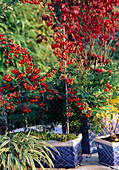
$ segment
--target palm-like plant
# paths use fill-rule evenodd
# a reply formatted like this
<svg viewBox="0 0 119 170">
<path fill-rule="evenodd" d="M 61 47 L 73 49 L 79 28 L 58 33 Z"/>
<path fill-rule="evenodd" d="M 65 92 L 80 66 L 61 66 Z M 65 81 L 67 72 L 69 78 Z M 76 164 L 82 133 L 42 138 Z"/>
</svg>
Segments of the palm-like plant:
<svg viewBox="0 0 119 170">
<path fill-rule="evenodd" d="M 53 165 L 51 158 L 50 159 L 49 154 L 54 159 L 53 155 L 50 150 L 50 149 L 47 148 L 52 148 L 53 150 L 53 147 L 48 144 L 44 142 L 39 140 L 39 137 L 31 136 L 29 132 L 27 135 L 17 135 L 19 134 L 14 135 L 11 137 L 9 137 L 7 133 L 4 135 L 0 136 L 0 169 L 5 169 L 12 170 L 16 169 L 21 170 L 25 170 L 29 167 L 33 169 L 33 170 L 37 169 L 35 167 L 35 162 L 37 162 L 43 170 L 44 168 L 43 163 L 49 164 L 50 168 L 54 166 Z"/>
</svg>

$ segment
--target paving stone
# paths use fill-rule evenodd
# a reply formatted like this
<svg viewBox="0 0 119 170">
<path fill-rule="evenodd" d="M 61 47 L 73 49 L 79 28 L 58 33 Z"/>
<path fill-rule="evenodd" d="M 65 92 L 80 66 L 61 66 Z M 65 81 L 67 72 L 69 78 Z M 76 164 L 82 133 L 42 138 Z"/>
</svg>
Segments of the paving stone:
<svg viewBox="0 0 119 170">
<path fill-rule="evenodd" d="M 117 166 L 113 166 L 109 167 L 108 165 L 101 164 L 98 159 L 98 153 L 94 153 L 96 154 L 92 154 L 92 156 L 89 154 L 85 154 L 83 155 L 83 159 L 80 165 L 75 168 L 71 168 L 71 169 L 69 168 L 68 170 L 119 170 L 119 165 Z M 66 170 L 65 168 L 54 168 L 51 170 Z M 45 168 L 45 170 L 50 170 L 50 168 Z M 40 170 L 40 168 L 36 168 L 36 170 Z"/>
</svg>

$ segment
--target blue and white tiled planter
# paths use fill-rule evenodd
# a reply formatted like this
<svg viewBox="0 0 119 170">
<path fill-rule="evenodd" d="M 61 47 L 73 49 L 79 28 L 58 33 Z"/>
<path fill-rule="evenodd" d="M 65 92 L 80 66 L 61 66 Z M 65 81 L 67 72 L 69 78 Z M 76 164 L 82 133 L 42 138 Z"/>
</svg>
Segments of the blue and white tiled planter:
<svg viewBox="0 0 119 170">
<path fill-rule="evenodd" d="M 97 151 L 97 149 L 95 141 L 94 142 L 95 137 L 101 136 L 104 134 L 96 134 L 96 133 L 93 129 L 93 132 L 87 124 L 86 119 L 83 123 L 83 125 L 80 129 L 80 133 L 82 133 L 82 153 L 91 154 L 98 152 Z"/>
<path fill-rule="evenodd" d="M 99 133 L 97 134 L 93 129 L 93 131 L 89 128 L 91 127 L 86 124 L 88 124 L 86 120 L 87 119 L 83 120 L 82 121 L 83 125 L 80 130 L 80 133 L 82 133 L 82 152 L 88 154 L 92 154 L 97 152 L 97 149 L 96 144 L 94 140 L 97 136 L 98 137 L 105 135 L 103 133 Z M 114 127 L 115 127 L 116 122 L 115 120 L 117 120 L 115 116 L 115 118 L 113 123 Z M 119 133 L 119 124 L 117 128 L 117 133 Z M 104 130 L 106 135 L 109 135 L 109 133 L 105 130 Z"/>
<path fill-rule="evenodd" d="M 105 138 L 105 136 L 102 136 L 101 137 L 97 137 L 93 140 L 96 142 L 97 148 L 99 159 L 100 162 L 102 163 L 110 166 L 119 165 L 119 142 L 114 143 L 112 142 L 107 141 L 100 138 Z M 109 135 L 106 136 L 107 138 Z"/>
<path fill-rule="evenodd" d="M 53 150 L 52 149 L 53 156 L 54 154 L 55 159 L 52 159 L 55 168 L 74 168 L 80 164 L 82 160 L 82 148 L 81 146 L 82 134 L 79 134 L 79 135 L 77 139 L 64 142 L 52 141 L 48 141 L 46 142 L 53 146 L 58 150 L 58 152 L 57 152 Z M 58 153 L 59 152 L 59 155 Z"/>
<path fill-rule="evenodd" d="M 96 134 L 96 133 L 93 129 L 93 131 L 90 129 L 88 129 L 86 133 L 85 131 L 83 134 L 82 143 L 82 152 L 88 154 L 92 154 L 97 152 L 97 148 L 96 144 L 94 140 L 96 137 L 99 137 L 103 135 L 102 133 Z M 108 134 L 107 132 L 106 134 Z"/>
</svg>

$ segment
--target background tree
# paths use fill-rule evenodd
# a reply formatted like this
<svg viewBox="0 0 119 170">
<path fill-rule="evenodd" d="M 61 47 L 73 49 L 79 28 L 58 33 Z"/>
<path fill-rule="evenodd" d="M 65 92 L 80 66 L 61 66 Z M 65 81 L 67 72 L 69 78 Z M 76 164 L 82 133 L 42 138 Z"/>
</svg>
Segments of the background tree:
<svg viewBox="0 0 119 170">
<path fill-rule="evenodd" d="M 45 22 L 42 22 L 42 18 L 41 20 L 43 14 L 46 13 L 45 8 L 42 8 L 42 5 L 35 5 L 26 3 L 24 4 L 19 1 L 6 1 L 2 0 L 0 3 L 1 3 L 1 7 L 0 26 L 0 31 L 5 34 L 9 38 L 13 39 L 13 43 L 19 44 L 20 46 L 24 46 L 29 53 L 31 56 L 32 54 L 33 61 L 35 66 L 39 66 L 42 70 L 42 72 L 46 72 L 53 66 L 57 59 L 53 56 L 52 51 L 50 45 L 52 41 L 52 30 L 46 26 Z M 4 56 L 3 58 L 2 50 L 0 55 L 1 57 L 0 61 L 1 67 L 1 74 L 7 66 L 6 65 Z"/>
</svg>

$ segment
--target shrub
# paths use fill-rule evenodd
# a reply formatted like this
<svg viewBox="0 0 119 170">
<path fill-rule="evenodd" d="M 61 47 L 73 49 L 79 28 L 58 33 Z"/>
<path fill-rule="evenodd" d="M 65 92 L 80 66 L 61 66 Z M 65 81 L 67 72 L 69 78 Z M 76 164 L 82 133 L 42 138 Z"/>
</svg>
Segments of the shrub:
<svg viewBox="0 0 119 170">
<path fill-rule="evenodd" d="M 53 167 L 53 164 L 49 156 L 49 154 L 54 158 L 51 152 L 48 148 L 49 147 L 54 148 L 50 146 L 50 145 L 38 139 L 40 138 L 29 134 L 25 135 L 24 134 L 20 135 L 16 134 L 9 137 L 7 133 L 4 135 L 0 136 L 0 165 L 1 169 L 5 168 L 3 169 L 13 170 L 16 168 L 18 168 L 20 170 L 24 170 L 30 167 L 34 170 L 36 169 L 35 166 L 35 162 L 36 162 L 40 165 L 43 170 L 44 168 L 42 163 L 44 162 L 46 163 L 51 167 L 49 168 Z"/>
</svg>

